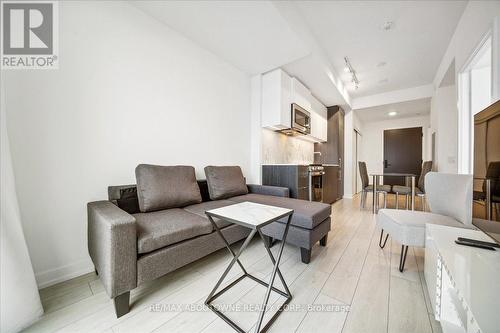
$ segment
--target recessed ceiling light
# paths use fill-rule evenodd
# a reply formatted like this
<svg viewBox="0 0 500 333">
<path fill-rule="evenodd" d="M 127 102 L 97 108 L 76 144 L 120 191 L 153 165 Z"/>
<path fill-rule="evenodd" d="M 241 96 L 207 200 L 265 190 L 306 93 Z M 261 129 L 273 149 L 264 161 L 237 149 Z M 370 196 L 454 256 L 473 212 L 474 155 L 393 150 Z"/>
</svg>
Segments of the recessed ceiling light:
<svg viewBox="0 0 500 333">
<path fill-rule="evenodd" d="M 392 117 L 397 115 L 398 113 L 396 111 L 392 111 L 388 113 L 389 114 L 387 115 Z"/>
<path fill-rule="evenodd" d="M 380 68 L 381 67 L 385 66 L 387 63 L 383 61 L 379 62 L 376 66 Z"/>
<path fill-rule="evenodd" d="M 349 67 L 347 66 L 345 66 L 343 70 L 345 71 L 343 72 L 349 73 L 350 71 Z"/>
<path fill-rule="evenodd" d="M 392 29 L 393 29 L 394 25 L 394 22 L 392 21 L 387 21 L 383 23 L 382 28 L 383 30 L 388 31 Z"/>
</svg>

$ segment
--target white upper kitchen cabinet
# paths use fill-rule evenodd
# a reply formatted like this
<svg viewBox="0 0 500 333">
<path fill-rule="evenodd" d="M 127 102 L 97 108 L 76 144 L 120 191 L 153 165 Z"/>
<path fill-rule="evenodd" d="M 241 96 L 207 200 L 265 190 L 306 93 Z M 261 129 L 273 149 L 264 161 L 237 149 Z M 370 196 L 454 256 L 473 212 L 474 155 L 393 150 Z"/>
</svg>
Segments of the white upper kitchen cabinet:
<svg viewBox="0 0 500 333">
<path fill-rule="evenodd" d="M 314 97 L 312 95 L 308 88 L 295 78 L 290 77 L 287 73 L 280 69 L 277 69 L 262 75 L 262 104 L 261 125 L 263 127 L 275 130 L 279 130 L 291 128 L 291 104 L 294 103 L 300 106 L 311 114 L 311 134 L 298 136 L 299 138 L 315 142 L 322 142 L 326 141 L 326 112 L 326 107 Z"/>
<path fill-rule="evenodd" d="M 311 132 L 310 136 L 319 142 L 327 142 L 327 109 L 321 102 L 311 95 L 310 99 L 311 109 Z"/>
<path fill-rule="evenodd" d="M 262 76 L 262 112 L 261 119 L 262 127 L 264 127 L 276 130 L 286 129 L 291 127 L 291 114 L 292 92 L 292 78 L 280 68 L 267 73 Z"/>
<path fill-rule="evenodd" d="M 291 79 L 292 94 L 291 96 L 292 102 L 298 105 L 304 109 L 310 112 L 311 110 L 311 100 L 312 96 L 310 90 L 299 81 L 295 78 Z"/>
</svg>

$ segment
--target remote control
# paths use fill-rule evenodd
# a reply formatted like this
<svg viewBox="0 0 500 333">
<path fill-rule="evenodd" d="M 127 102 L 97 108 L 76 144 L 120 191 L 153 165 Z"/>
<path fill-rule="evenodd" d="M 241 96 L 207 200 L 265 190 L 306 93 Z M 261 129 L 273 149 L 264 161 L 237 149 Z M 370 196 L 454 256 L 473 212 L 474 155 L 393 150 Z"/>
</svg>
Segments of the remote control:
<svg viewBox="0 0 500 333">
<path fill-rule="evenodd" d="M 489 250 L 494 251 L 496 249 L 490 246 L 482 245 L 477 243 L 473 243 L 459 240 L 455 240 L 455 243 L 460 245 L 464 245 L 467 246 L 480 248 Z"/>
<path fill-rule="evenodd" d="M 475 243 L 486 246 L 500 248 L 500 244 L 495 243 L 491 242 L 482 241 L 468 238 L 458 237 L 458 240 L 461 241 L 472 243 Z"/>
</svg>

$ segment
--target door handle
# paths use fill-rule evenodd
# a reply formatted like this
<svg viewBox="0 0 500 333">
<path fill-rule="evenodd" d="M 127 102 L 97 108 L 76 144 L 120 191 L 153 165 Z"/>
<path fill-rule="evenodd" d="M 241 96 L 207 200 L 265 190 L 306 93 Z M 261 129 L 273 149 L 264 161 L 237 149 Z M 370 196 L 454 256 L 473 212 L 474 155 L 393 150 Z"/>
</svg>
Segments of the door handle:
<svg viewBox="0 0 500 333">
<path fill-rule="evenodd" d="M 388 162 L 388 161 L 389 160 L 384 160 L 384 168 L 389 168 L 387 167 L 392 165 L 389 163 Z"/>
</svg>

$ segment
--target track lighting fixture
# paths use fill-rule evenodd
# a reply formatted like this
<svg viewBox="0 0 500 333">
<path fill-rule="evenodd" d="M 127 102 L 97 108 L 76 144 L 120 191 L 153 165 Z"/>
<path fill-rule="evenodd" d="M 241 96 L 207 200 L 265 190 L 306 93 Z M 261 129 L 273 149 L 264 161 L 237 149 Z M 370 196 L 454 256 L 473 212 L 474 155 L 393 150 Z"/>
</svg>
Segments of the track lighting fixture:
<svg viewBox="0 0 500 333">
<path fill-rule="evenodd" d="M 351 81 L 354 85 L 354 88 L 357 89 L 359 88 L 359 81 L 356 75 L 356 71 L 353 68 L 347 56 L 345 58 L 344 56 L 345 66 L 344 70 L 346 73 L 350 73 L 351 77 Z"/>
</svg>

